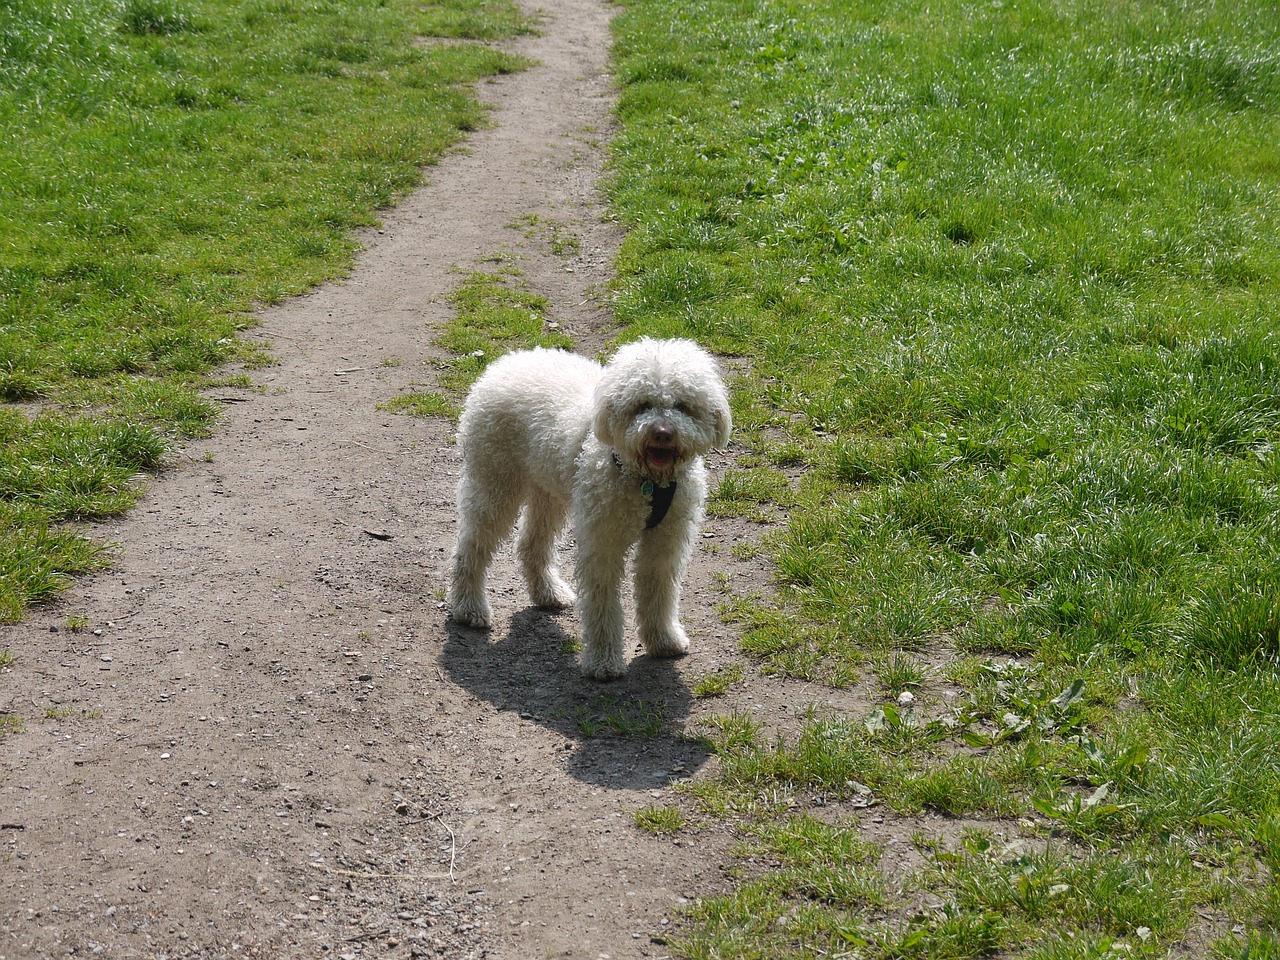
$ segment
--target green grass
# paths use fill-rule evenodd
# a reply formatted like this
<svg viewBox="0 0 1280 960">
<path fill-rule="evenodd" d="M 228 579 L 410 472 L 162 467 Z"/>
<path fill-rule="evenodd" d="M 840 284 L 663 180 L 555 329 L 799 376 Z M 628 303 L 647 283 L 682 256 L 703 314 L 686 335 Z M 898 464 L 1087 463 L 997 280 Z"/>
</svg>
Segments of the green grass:
<svg viewBox="0 0 1280 960">
<path fill-rule="evenodd" d="M 455 420 L 461 413 L 458 403 L 438 393 L 410 391 L 396 396 L 379 406 L 387 411 L 422 417 L 443 417 Z"/>
<path fill-rule="evenodd" d="M 510 351 L 539 347 L 572 349 L 572 339 L 559 330 L 559 323 L 551 318 L 551 306 L 546 297 L 532 290 L 521 272 L 505 255 L 493 255 L 484 261 L 491 269 L 468 270 L 449 298 L 455 311 L 434 339 L 449 355 L 438 366 L 435 377 L 442 391 L 406 391 L 382 405 L 387 411 L 421 417 L 443 417 L 456 420 L 468 390 L 489 364 Z M 553 231 L 547 235 L 559 239 L 558 227 L 548 227 L 538 217 L 530 216 L 518 219 L 512 228 L 534 231 Z M 548 243 L 562 242 L 555 238 Z"/>
<path fill-rule="evenodd" d="M 1139 5 L 1100 0 L 933 3 L 876 0 L 637 0 L 615 21 L 622 128 L 612 151 L 611 199 L 626 229 L 616 307 L 624 335 L 691 336 L 750 365 L 735 384 L 735 422 L 744 453 L 710 501 L 709 513 L 780 524 L 763 540 L 776 591 L 726 600 L 723 613 L 744 628 L 743 646 L 763 671 L 844 687 L 862 683 L 882 703 L 859 717 L 815 717 L 782 740 L 735 714 L 711 726 L 721 769 L 694 790 L 707 815 L 731 818 L 743 832 L 794 817 L 791 806 L 877 803 L 892 813 L 999 818 L 1060 859 L 1007 858 L 945 840 L 937 864 L 883 910 L 828 908 L 756 861 L 731 895 L 701 903 L 679 948 L 683 956 L 1036 957 L 1157 956 L 1206 936 L 1197 911 L 1217 913 L 1245 930 L 1212 943 L 1221 956 L 1273 955 L 1280 899 L 1269 877 L 1280 819 L 1280 761 L 1273 750 L 1280 651 L 1280 333 L 1280 23 L 1268 3 Z M 910 891 L 933 890 L 943 905 L 912 917 Z M 1040 882 L 1070 891 L 1035 900 Z"/>
<path fill-rule="evenodd" d="M 882 657 L 873 666 L 873 672 L 885 692 L 893 696 L 899 696 L 903 694 L 912 694 L 924 684 L 928 672 L 915 658 L 907 654 L 894 653 L 891 655 Z"/>
<path fill-rule="evenodd" d="M 72 720 L 79 719 L 84 720 L 101 719 L 102 715 L 100 711 L 92 709 L 65 707 L 52 707 L 44 710 L 43 720 Z"/>
<path fill-rule="evenodd" d="M 745 673 L 741 665 L 733 664 L 703 675 L 694 680 L 691 686 L 692 691 L 696 697 L 715 697 L 724 695 L 728 690 L 744 681 Z"/>
<path fill-rule="evenodd" d="M 560 257 L 576 256 L 581 250 L 581 240 L 567 227 L 556 219 L 542 217 L 536 214 L 523 214 L 509 225 L 513 229 L 518 230 L 528 239 L 541 241 L 553 255 Z"/>
<path fill-rule="evenodd" d="M 463 84 L 522 65 L 502 52 L 477 44 L 417 45 L 418 35 L 493 39 L 529 29 L 512 4 L 450 0 L 425 6 L 403 0 L 368 0 L 320 5 L 294 0 L 81 0 L 68 4 L 13 0 L 0 9 L 0 247 L 0 532 L 0 623 L 65 586 L 67 576 L 102 563 L 106 556 L 65 523 L 116 514 L 136 500 L 143 475 L 162 467 L 177 441 L 209 432 L 217 413 L 196 391 L 210 371 L 229 360 L 263 363 L 235 338 L 255 307 L 276 302 L 348 269 L 354 250 L 353 229 L 374 223 L 378 211 L 419 182 L 421 168 L 485 118 Z"/>
<path fill-rule="evenodd" d="M 678 807 L 651 805 L 635 812 L 635 820 L 638 827 L 653 834 L 658 835 L 677 833 L 685 824 L 685 817 Z"/>
<path fill-rule="evenodd" d="M 591 703 L 579 706 L 572 716 L 584 738 L 593 738 L 607 733 L 651 739 L 663 733 L 667 725 L 665 704 L 641 698 L 612 696 L 594 697 Z"/>
<path fill-rule="evenodd" d="M 521 272 L 501 257 L 494 257 L 497 269 L 469 271 L 450 298 L 456 312 L 437 337 L 437 343 L 452 354 L 452 358 L 440 376 L 440 383 L 450 395 L 461 399 L 487 366 L 509 351 L 537 347 L 570 349 L 573 342 L 550 317 L 550 305 L 546 297 L 530 289 Z"/>
</svg>

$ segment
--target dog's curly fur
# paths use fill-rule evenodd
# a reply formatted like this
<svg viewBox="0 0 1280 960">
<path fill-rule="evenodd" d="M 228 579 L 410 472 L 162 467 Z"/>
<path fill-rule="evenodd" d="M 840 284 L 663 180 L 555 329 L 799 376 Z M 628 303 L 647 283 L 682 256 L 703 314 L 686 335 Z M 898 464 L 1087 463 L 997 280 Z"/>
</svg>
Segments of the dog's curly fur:
<svg viewBox="0 0 1280 960">
<path fill-rule="evenodd" d="M 633 546 L 637 629 L 644 648 L 651 656 L 680 656 L 690 645 L 678 613 L 680 585 L 703 514 L 706 486 L 703 454 L 727 443 L 732 425 L 727 392 L 714 358 L 692 341 L 643 339 L 622 347 L 606 366 L 560 351 L 538 349 L 510 354 L 495 362 L 475 384 L 467 399 L 458 429 L 464 464 L 458 491 L 459 527 L 449 599 L 452 619 L 472 627 L 489 628 L 493 616 L 486 594 L 486 573 L 496 549 L 510 532 L 522 507 L 517 553 L 533 604 L 558 609 L 574 604 L 574 592 L 556 569 L 556 539 L 570 513 L 577 544 L 576 581 L 584 674 L 602 680 L 622 676 L 626 669 L 621 585 L 628 553 Z M 652 504 L 645 491 L 675 482 L 676 487 L 666 518 L 647 529 Z"/>
</svg>

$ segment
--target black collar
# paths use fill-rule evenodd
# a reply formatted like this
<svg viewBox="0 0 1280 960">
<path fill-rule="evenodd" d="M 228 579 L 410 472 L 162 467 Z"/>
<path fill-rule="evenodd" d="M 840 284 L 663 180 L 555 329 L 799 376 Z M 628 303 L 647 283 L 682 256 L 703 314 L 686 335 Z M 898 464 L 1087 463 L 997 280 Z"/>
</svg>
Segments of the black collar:
<svg viewBox="0 0 1280 960">
<path fill-rule="evenodd" d="M 650 512 L 645 525 L 645 529 L 652 529 L 659 525 L 668 513 L 675 494 L 677 485 L 674 479 L 663 485 L 656 485 L 652 479 L 643 477 L 640 489 L 643 496 L 650 501 Z M 615 452 L 612 456 L 614 464 L 621 473 L 625 470 L 623 464 Z"/>
</svg>

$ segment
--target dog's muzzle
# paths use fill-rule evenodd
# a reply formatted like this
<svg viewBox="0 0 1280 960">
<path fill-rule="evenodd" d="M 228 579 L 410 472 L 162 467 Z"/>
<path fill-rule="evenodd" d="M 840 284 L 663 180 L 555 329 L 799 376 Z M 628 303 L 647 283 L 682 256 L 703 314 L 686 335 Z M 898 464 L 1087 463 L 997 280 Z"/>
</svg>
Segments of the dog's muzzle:
<svg viewBox="0 0 1280 960">
<path fill-rule="evenodd" d="M 642 450 L 645 473 L 652 478 L 659 481 L 671 476 L 674 472 L 679 454 L 674 430 L 664 425 L 655 425 L 646 434 Z"/>
</svg>

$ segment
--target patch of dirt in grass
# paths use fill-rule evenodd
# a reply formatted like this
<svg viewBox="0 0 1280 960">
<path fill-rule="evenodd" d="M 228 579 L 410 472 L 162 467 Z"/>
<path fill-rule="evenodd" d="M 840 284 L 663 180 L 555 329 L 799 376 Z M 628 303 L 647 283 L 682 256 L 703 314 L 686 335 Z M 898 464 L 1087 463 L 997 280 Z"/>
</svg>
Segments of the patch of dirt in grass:
<svg viewBox="0 0 1280 960">
<path fill-rule="evenodd" d="M 432 389 L 440 354 L 431 342 L 462 274 L 498 253 L 513 257 L 531 289 L 549 299 L 551 316 L 589 356 L 608 346 L 612 320 L 602 299 L 620 235 L 602 216 L 596 188 L 613 97 L 606 66 L 610 6 L 600 0 L 550 0 L 540 35 L 510 44 L 539 65 L 480 86 L 495 123 L 429 171 L 429 184 L 387 215 L 349 279 L 263 313 L 257 331 L 278 363 L 249 371 L 255 390 L 212 389 L 226 404 L 219 430 L 156 480 L 133 514 L 98 531 L 120 548 L 114 568 L 89 578 L 0 637 L 15 659 L 0 679 L 0 715 L 23 719 L 26 730 L 4 738 L 0 799 L 0 957 L 585 957 L 660 957 L 685 900 L 719 891 L 730 839 L 710 829 L 693 839 L 656 836 L 635 826 L 634 810 L 671 801 L 676 781 L 696 775 L 709 762 L 706 747 L 685 733 L 722 704 L 692 697 L 692 679 L 736 660 L 736 636 L 717 616 L 717 575 L 731 568 L 737 585 L 768 585 L 759 563 L 733 560 L 733 546 L 750 525 L 710 523 L 691 574 L 685 604 L 695 652 L 677 663 L 638 656 L 625 680 L 604 686 L 580 678 L 572 649 L 575 618 L 530 611 L 508 552 L 493 578 L 498 623 L 489 635 L 448 624 L 441 600 L 452 539 L 457 461 L 450 422 L 393 415 L 378 407 L 404 391 Z M 518 229 L 525 222 L 550 222 L 579 240 L 554 252 L 542 232 Z M 802 709 L 789 684 L 771 684 L 767 712 Z"/>
</svg>

